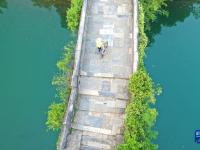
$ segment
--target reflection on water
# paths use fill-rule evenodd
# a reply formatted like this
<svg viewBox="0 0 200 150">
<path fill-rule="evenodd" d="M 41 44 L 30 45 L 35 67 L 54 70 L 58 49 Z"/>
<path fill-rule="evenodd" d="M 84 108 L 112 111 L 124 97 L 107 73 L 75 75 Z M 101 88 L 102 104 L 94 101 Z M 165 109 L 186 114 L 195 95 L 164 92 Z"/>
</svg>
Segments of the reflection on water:
<svg viewBox="0 0 200 150">
<path fill-rule="evenodd" d="M 192 13 L 195 18 L 198 19 L 200 18 L 200 5 L 196 4 L 194 5 L 193 6 Z M 200 3 L 200 2 L 199 1 L 199 3 Z"/>
<path fill-rule="evenodd" d="M 67 27 L 66 22 L 66 11 L 67 9 L 70 5 L 70 0 L 30 0 L 32 1 L 34 6 L 36 6 L 49 9 L 54 8 L 52 7 L 56 8 L 56 11 L 59 15 L 61 19 L 61 25 L 64 29 L 65 28 Z M 0 0 L 0 14 L 3 13 L 3 9 L 7 8 L 7 4 L 8 5 L 6 0 Z"/>
<path fill-rule="evenodd" d="M 147 33 L 151 43 L 155 42 L 154 41 L 154 37 L 155 35 L 160 33 L 161 31 L 162 26 L 167 26 L 169 27 L 176 26 L 176 24 L 179 20 L 179 22 L 184 22 L 185 19 L 190 16 L 191 13 L 197 20 L 200 16 L 200 0 L 175 0 L 173 1 L 168 3 L 167 12 L 168 10 L 169 14 L 168 16 L 164 16 L 160 17 L 152 24 L 151 31 Z"/>
<path fill-rule="evenodd" d="M 56 7 L 56 11 L 59 15 L 61 19 L 61 25 L 64 29 L 65 28 L 67 27 L 66 22 L 66 11 L 67 9 L 70 5 L 70 0 L 31 0 L 33 3 L 33 5 L 38 7 L 50 9 L 54 7 L 55 9 Z M 6 0 L 0 0 L 0 14 L 3 13 L 3 9 L 7 8 L 7 4 L 8 5 Z"/>
<path fill-rule="evenodd" d="M 56 141 L 58 136 L 58 132 L 48 132 L 45 124 L 48 107 L 52 103 L 52 99 L 54 99 L 55 91 L 51 84 L 52 78 L 56 71 L 56 62 L 60 57 L 64 44 L 72 40 L 72 35 L 70 31 L 64 28 L 62 28 L 60 23 L 61 17 L 65 21 L 65 13 L 67 5 L 66 0 L 0 0 L 0 9 L 3 13 L 0 16 L 0 85 L 0 116 L 1 120 L 0 127 L 0 150 L 55 150 L 56 146 Z"/>
<path fill-rule="evenodd" d="M 7 4 L 6 0 L 0 0 L 0 14 L 3 13 L 3 9 L 7 8 Z"/>
<path fill-rule="evenodd" d="M 56 11 L 59 15 L 61 19 L 61 24 L 63 28 L 64 28 L 68 27 L 66 25 L 66 11 L 67 9 L 70 5 L 69 0 L 32 0 L 34 6 L 42 7 L 44 8 L 51 9 L 52 7 L 56 8 Z"/>
<path fill-rule="evenodd" d="M 150 32 L 151 46 L 147 48 L 148 56 L 145 61 L 145 64 L 154 81 L 159 82 L 163 88 L 163 94 L 158 99 L 156 107 L 157 107 L 159 114 L 155 128 L 159 132 L 157 142 L 159 146 L 159 150 L 198 150 L 200 149 L 199 145 L 194 142 L 194 136 L 195 130 L 199 129 L 200 121 L 198 115 L 200 112 L 199 105 L 200 107 L 200 95 L 199 91 L 200 79 L 200 71 L 199 69 L 200 61 L 199 57 L 200 53 L 199 49 L 200 45 L 200 37 L 199 39 L 200 31 L 200 2 L 196 0 L 178 0 L 169 3 L 167 8 L 169 12 L 169 17 L 160 17 L 153 25 L 151 34 Z M 156 41 L 152 43 L 152 39 Z"/>
</svg>

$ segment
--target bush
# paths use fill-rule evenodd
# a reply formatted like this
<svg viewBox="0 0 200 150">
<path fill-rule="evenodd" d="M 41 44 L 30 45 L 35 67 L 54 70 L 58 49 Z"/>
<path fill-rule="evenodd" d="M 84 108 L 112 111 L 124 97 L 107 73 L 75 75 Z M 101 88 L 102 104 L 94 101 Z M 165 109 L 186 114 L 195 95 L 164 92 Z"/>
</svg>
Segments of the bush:
<svg viewBox="0 0 200 150">
<path fill-rule="evenodd" d="M 64 103 L 60 103 L 56 104 L 57 103 L 52 103 L 49 107 L 48 115 L 48 119 L 46 123 L 47 126 L 49 130 L 57 130 L 61 127 L 62 123 L 62 120 L 64 116 L 65 105 Z"/>
<path fill-rule="evenodd" d="M 146 103 L 147 101 L 148 100 L 153 103 L 155 102 L 155 97 L 154 93 L 155 93 L 154 91 L 153 82 L 149 75 L 148 74 L 144 69 L 140 69 L 137 73 L 132 76 L 129 82 L 129 91 L 136 101 L 137 100 L 144 101 L 144 99 Z"/>
<path fill-rule="evenodd" d="M 61 128 L 62 122 L 66 108 L 66 107 L 71 90 L 70 79 L 71 79 L 72 69 L 72 58 L 73 60 L 72 50 L 74 49 L 74 45 L 75 44 L 71 43 L 64 47 L 64 51 L 63 56 L 57 63 L 58 72 L 56 76 L 54 76 L 52 81 L 52 85 L 55 86 L 57 92 L 56 97 L 60 99 L 62 101 L 59 103 L 52 103 L 49 107 L 48 113 L 47 120 L 46 124 L 49 130 L 57 130 Z"/>
<path fill-rule="evenodd" d="M 155 108 L 151 108 L 151 105 L 155 103 L 155 98 L 154 85 L 152 80 L 145 70 L 144 69 L 140 69 L 137 73 L 132 76 L 129 83 L 129 90 L 132 97 L 126 109 L 125 124 L 124 140 L 124 144 L 120 145 L 118 149 L 121 150 L 156 150 L 158 146 L 152 143 L 152 140 L 156 138 L 157 132 L 151 130 L 154 125 L 158 114 Z"/>
<path fill-rule="evenodd" d="M 71 7 L 67 10 L 66 14 L 67 12 L 67 18 L 66 16 L 68 28 L 73 31 L 75 31 L 78 27 L 80 21 L 80 17 L 81 11 L 83 0 L 71 0 Z"/>
<path fill-rule="evenodd" d="M 71 41 L 71 43 L 64 47 L 64 51 L 63 56 L 56 64 L 59 71 L 56 76 L 53 77 L 52 84 L 56 88 L 57 92 L 57 97 L 64 102 L 64 101 L 68 100 L 68 99 L 70 92 L 71 88 L 70 87 L 70 80 L 72 72 L 72 58 L 73 60 L 72 53 L 73 48 L 74 50 L 74 45 Z"/>
</svg>

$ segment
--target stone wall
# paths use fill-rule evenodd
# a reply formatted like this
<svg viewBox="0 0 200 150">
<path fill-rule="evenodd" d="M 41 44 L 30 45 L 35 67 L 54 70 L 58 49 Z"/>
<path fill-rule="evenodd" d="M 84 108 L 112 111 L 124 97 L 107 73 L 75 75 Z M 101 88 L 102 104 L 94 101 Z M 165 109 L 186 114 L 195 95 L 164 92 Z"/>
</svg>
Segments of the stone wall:
<svg viewBox="0 0 200 150">
<path fill-rule="evenodd" d="M 133 73 L 136 73 L 138 68 L 139 55 L 138 52 L 138 44 L 139 32 L 138 17 L 138 0 L 133 0 L 133 58 L 134 56 L 133 61 Z"/>
<path fill-rule="evenodd" d="M 71 127 L 71 123 L 74 115 L 74 109 L 78 95 L 78 79 L 80 71 L 80 63 L 82 51 L 82 46 L 84 33 L 85 27 L 86 13 L 88 4 L 88 0 L 83 0 L 83 3 L 81 15 L 79 29 L 77 42 L 75 52 L 75 56 L 73 72 L 71 83 L 71 92 L 68 103 L 68 107 L 67 107 L 64 119 L 63 124 L 61 131 L 61 134 L 59 138 L 58 149 L 60 150 L 64 150 L 66 146 L 67 138 L 70 132 Z"/>
</svg>

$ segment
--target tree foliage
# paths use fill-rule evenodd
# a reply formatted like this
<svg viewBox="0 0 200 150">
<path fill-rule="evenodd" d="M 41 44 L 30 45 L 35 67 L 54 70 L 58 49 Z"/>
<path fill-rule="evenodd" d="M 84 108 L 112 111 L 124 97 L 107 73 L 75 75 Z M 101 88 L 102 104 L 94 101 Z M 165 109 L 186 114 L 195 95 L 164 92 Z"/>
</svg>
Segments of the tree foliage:
<svg viewBox="0 0 200 150">
<path fill-rule="evenodd" d="M 166 15 L 169 13 L 164 9 L 163 8 L 167 6 L 166 2 L 171 0 L 139 0 L 140 4 L 143 6 L 144 10 L 144 14 L 145 30 L 150 30 L 150 23 L 151 23 L 156 20 L 158 15 Z"/>
<path fill-rule="evenodd" d="M 67 18 L 66 16 L 68 28 L 73 31 L 75 31 L 78 27 L 79 24 L 81 11 L 83 0 L 71 0 L 71 6 L 67 11 Z"/>
</svg>

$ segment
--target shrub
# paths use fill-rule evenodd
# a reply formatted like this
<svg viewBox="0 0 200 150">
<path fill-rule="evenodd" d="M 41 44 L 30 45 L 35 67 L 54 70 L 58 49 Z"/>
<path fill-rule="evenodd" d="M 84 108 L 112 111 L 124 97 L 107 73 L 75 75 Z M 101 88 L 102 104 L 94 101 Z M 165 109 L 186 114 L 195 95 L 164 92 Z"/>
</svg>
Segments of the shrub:
<svg viewBox="0 0 200 150">
<path fill-rule="evenodd" d="M 145 70 L 144 69 L 140 69 L 136 74 L 132 75 L 132 76 L 129 83 L 129 90 L 132 97 L 126 109 L 125 123 L 124 142 L 123 144 L 119 146 L 118 150 L 144 150 L 142 149 L 149 150 L 156 150 L 158 146 L 154 144 L 153 145 L 152 140 L 156 138 L 157 132 L 151 130 L 154 125 L 158 114 L 155 108 L 151 108 L 151 105 L 155 103 L 155 98 L 154 85 L 152 80 Z"/>
<path fill-rule="evenodd" d="M 49 107 L 48 115 L 48 119 L 46 123 L 46 124 L 48 128 L 49 129 L 55 131 L 53 130 L 57 130 L 61 127 L 62 123 L 62 120 L 64 116 L 65 105 L 64 103 L 60 103 L 56 104 L 57 103 L 52 103 Z"/>
<path fill-rule="evenodd" d="M 57 92 L 56 97 L 60 99 L 62 101 L 59 103 L 52 103 L 49 107 L 48 113 L 47 120 L 46 124 L 49 130 L 57 130 L 61 128 L 62 122 L 64 115 L 66 107 L 70 93 L 71 89 L 70 81 L 72 72 L 72 58 L 73 60 L 72 50 L 74 49 L 74 45 L 71 41 L 71 43 L 64 47 L 64 51 L 63 56 L 57 63 L 58 72 L 56 76 L 54 76 L 52 81 L 52 85 L 55 86 Z"/>
<path fill-rule="evenodd" d="M 81 11 L 83 0 L 71 0 L 71 7 L 67 10 L 66 14 L 67 12 L 67 18 L 66 16 L 68 28 L 73 31 L 75 31 L 78 27 L 79 24 Z"/>
<path fill-rule="evenodd" d="M 153 104 L 155 101 L 155 97 L 154 93 L 153 82 L 149 75 L 148 74 L 144 69 L 140 69 L 136 74 L 132 75 L 132 76 L 129 82 L 129 91 L 134 98 L 136 100 L 145 101 L 143 100 L 148 100 L 152 102 Z"/>
<path fill-rule="evenodd" d="M 53 77 L 52 84 L 56 88 L 57 92 L 57 97 L 64 102 L 65 101 L 67 101 L 70 93 L 71 88 L 70 87 L 70 80 L 72 72 L 72 58 L 73 60 L 72 50 L 74 49 L 74 45 L 71 41 L 71 43 L 64 47 L 64 52 L 62 57 L 56 64 L 59 71 L 56 76 Z"/>
</svg>

